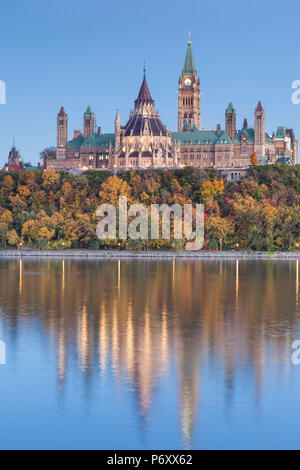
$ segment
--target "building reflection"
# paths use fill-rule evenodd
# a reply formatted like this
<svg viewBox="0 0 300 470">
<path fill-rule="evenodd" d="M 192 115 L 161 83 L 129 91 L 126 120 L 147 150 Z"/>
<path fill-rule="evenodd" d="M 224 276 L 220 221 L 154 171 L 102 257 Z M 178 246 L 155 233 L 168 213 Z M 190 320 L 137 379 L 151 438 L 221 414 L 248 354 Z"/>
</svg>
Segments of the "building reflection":
<svg viewBox="0 0 300 470">
<path fill-rule="evenodd" d="M 186 448 L 192 447 L 196 419 L 201 421 L 201 375 L 210 364 L 222 371 L 226 399 L 234 401 L 237 372 L 241 370 L 252 377 L 256 399 L 259 403 L 263 388 L 266 360 L 269 367 L 282 367 L 289 347 L 295 335 L 299 310 L 299 262 L 249 261 L 214 261 L 206 262 L 178 260 L 174 261 L 95 261 L 91 262 L 68 260 L 20 260 L 15 261 L 1 261 L 0 288 L 1 307 L 12 330 L 33 318 L 37 318 L 48 338 L 55 338 L 58 386 L 63 389 L 65 385 L 68 369 L 74 369 L 87 378 L 87 386 L 91 388 L 96 377 L 103 379 L 110 373 L 118 387 L 124 378 L 129 384 L 143 424 L 147 423 L 155 403 L 155 391 L 170 373 L 171 363 L 176 365 L 179 409 L 176 413 L 181 426 L 182 439 Z M 267 357 L 267 348 L 271 345 L 274 353 Z"/>
</svg>

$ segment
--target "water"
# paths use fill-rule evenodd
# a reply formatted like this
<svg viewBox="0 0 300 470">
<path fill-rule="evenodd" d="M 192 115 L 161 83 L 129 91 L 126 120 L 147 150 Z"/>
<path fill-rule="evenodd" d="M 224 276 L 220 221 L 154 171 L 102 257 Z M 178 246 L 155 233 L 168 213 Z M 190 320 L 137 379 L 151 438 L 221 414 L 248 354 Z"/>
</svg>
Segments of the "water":
<svg viewBox="0 0 300 470">
<path fill-rule="evenodd" d="M 154 449 L 233 449 L 279 449 L 300 447 L 298 433 L 300 418 L 300 367 L 291 362 L 291 343 L 300 337 L 299 324 L 299 265 L 297 261 L 192 261 L 176 260 L 157 261 L 129 260 L 115 261 L 49 260 L 0 260 L 0 338 L 6 346 L 6 364 L 0 365 L 0 449 L 7 449 Z"/>
</svg>

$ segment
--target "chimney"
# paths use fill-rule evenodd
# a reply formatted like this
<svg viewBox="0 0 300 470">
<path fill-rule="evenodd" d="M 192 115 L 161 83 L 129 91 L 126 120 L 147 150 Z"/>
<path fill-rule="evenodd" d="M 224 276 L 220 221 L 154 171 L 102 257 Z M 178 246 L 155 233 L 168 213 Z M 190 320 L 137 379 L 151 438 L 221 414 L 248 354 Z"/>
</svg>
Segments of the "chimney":
<svg viewBox="0 0 300 470">
<path fill-rule="evenodd" d="M 243 123 L 243 127 L 244 129 L 248 128 L 248 123 L 246 118 L 245 118 Z"/>
<path fill-rule="evenodd" d="M 97 135 L 100 136 L 101 134 L 101 127 L 99 126 L 97 131 Z"/>
<path fill-rule="evenodd" d="M 220 124 L 217 124 L 217 136 L 220 136 L 221 128 Z"/>
</svg>

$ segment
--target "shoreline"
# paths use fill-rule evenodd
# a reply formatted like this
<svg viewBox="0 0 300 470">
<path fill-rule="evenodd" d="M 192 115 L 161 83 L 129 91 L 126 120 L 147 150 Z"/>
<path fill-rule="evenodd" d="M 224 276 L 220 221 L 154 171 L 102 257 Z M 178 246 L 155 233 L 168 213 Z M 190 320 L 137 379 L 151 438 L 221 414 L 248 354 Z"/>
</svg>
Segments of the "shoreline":
<svg viewBox="0 0 300 470">
<path fill-rule="evenodd" d="M 0 258 L 28 258 L 32 257 L 45 258 L 56 258 L 111 259 L 128 259 L 132 258 L 141 259 L 190 259 L 194 260 L 199 259 L 260 259 L 300 259 L 300 251 L 288 252 L 278 252 L 274 253 L 262 252 L 225 251 L 202 251 L 198 252 L 188 251 L 177 252 L 171 251 L 149 251 L 133 252 L 129 251 L 73 250 L 0 250 Z"/>
</svg>

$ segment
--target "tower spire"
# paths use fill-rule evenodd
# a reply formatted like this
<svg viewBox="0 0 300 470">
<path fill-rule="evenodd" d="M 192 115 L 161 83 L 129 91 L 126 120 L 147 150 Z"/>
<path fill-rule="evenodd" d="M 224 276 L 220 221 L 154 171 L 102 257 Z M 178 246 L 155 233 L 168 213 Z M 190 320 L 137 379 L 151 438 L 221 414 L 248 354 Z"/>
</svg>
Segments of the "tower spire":
<svg viewBox="0 0 300 470">
<path fill-rule="evenodd" d="M 200 81 L 197 75 L 192 48 L 191 36 L 189 31 L 189 38 L 186 52 L 184 65 L 181 76 L 179 80 L 178 97 L 178 132 L 182 131 L 186 120 L 187 120 L 187 124 L 190 129 L 196 129 L 200 130 L 201 126 L 200 94 Z"/>
<path fill-rule="evenodd" d="M 193 75 L 195 72 L 195 67 L 194 58 L 192 50 L 192 43 L 190 40 L 190 31 L 189 34 L 189 38 L 188 45 L 185 58 L 184 68 L 183 70 L 185 75 Z"/>
</svg>

